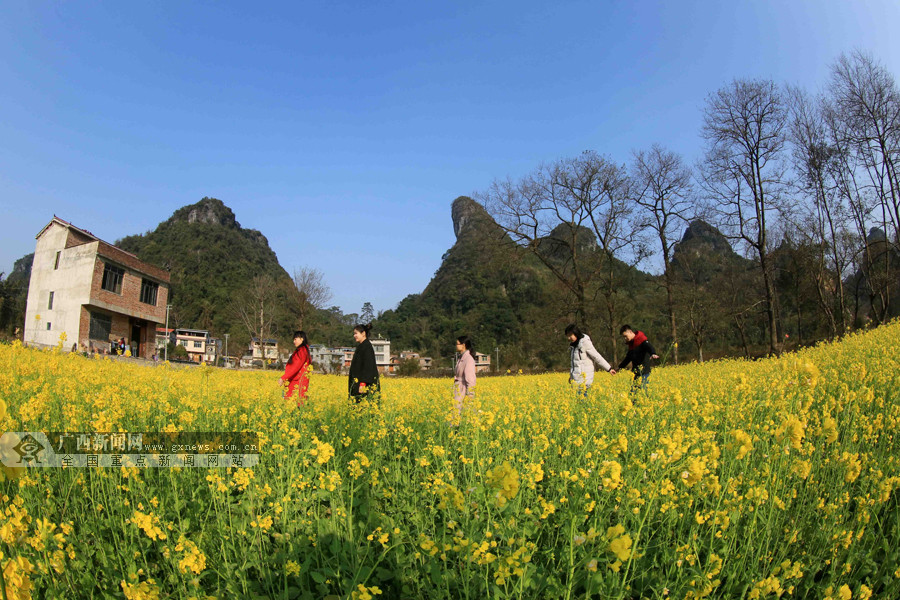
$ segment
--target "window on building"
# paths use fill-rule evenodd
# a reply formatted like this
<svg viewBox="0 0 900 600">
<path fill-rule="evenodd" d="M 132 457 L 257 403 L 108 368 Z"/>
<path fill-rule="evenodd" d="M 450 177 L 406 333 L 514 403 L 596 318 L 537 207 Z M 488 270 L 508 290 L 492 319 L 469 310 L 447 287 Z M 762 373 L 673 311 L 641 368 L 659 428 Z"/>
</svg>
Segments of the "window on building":
<svg viewBox="0 0 900 600">
<path fill-rule="evenodd" d="M 54 270 L 58 269 L 61 255 L 61 251 L 57 251 L 56 255 L 55 260 Z"/>
<path fill-rule="evenodd" d="M 200 348 L 202 347 L 202 343 L 199 341 L 194 341 L 193 343 L 193 347 L 196 348 Z"/>
<path fill-rule="evenodd" d="M 142 279 L 140 301 L 143 303 L 155 306 L 157 302 L 158 284 L 147 279 Z"/>
<path fill-rule="evenodd" d="M 47 322 L 46 327 L 47 331 L 50 331 L 51 329 L 51 322 Z"/>
<path fill-rule="evenodd" d="M 54 293 L 55 292 L 51 291 L 49 293 L 48 310 L 53 310 Z"/>
<path fill-rule="evenodd" d="M 122 294 L 122 283 L 124 276 L 124 270 L 118 267 L 109 264 L 105 264 L 101 288 L 105 290 L 118 294 Z"/>
<path fill-rule="evenodd" d="M 108 341 L 111 334 L 111 317 L 102 313 L 90 312 L 89 334 L 89 338 L 95 340 Z"/>
</svg>

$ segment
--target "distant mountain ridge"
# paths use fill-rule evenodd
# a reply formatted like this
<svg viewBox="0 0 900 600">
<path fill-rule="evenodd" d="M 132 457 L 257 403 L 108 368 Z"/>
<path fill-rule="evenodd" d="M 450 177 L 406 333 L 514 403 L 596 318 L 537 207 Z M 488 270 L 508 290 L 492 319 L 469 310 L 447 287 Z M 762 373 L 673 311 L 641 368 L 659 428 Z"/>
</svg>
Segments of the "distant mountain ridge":
<svg viewBox="0 0 900 600">
<path fill-rule="evenodd" d="M 451 216 L 456 242 L 443 256 L 441 264 L 423 292 L 405 297 L 394 310 L 385 311 L 376 323 L 378 330 L 392 339 L 397 350 L 414 349 L 439 357 L 451 357 L 455 337 L 462 334 L 474 337 L 478 350 L 488 353 L 502 345 L 509 362 L 540 368 L 560 367 L 567 355 L 559 350 L 569 296 L 547 267 L 533 254 L 516 245 L 478 202 L 462 195 L 451 203 Z M 713 226 L 700 219 L 689 224 L 672 257 L 680 280 L 706 284 L 724 270 L 734 267 L 741 271 L 752 268 L 752 262 L 737 254 L 725 236 Z M 634 305 L 629 317 L 649 328 L 655 320 L 660 320 L 659 331 L 665 331 L 659 308 L 663 300 L 658 277 L 615 260 L 614 266 L 620 270 L 624 301 Z M 543 260 L 565 262 L 566 252 L 563 240 L 572 239 L 564 223 L 539 242 Z M 591 231 L 584 228 L 575 235 L 581 251 L 597 251 L 597 242 Z"/>
<path fill-rule="evenodd" d="M 136 255 L 142 260 L 168 270 L 171 276 L 174 322 L 186 326 L 207 329 L 220 336 L 227 332 L 234 334 L 244 329 L 227 308 L 236 293 L 243 289 L 257 275 L 265 274 L 282 283 L 289 284 L 291 278 L 280 264 L 276 255 L 261 232 L 241 227 L 232 210 L 219 199 L 205 197 L 198 202 L 176 210 L 171 217 L 159 224 L 154 231 L 125 237 L 116 242 L 117 246 Z"/>
<path fill-rule="evenodd" d="M 448 356 L 452 350 L 452 340 L 446 341 L 447 336 L 458 335 L 464 331 L 483 342 L 489 339 L 505 342 L 516 340 L 522 335 L 518 324 L 533 320 L 531 313 L 542 306 L 546 275 L 529 260 L 523 260 L 522 254 L 512 241 L 477 202 L 470 198 L 462 196 L 452 201 L 451 216 L 457 242 L 443 255 L 441 264 L 422 293 L 406 296 L 394 310 L 385 311 L 376 322 L 376 331 L 389 337 L 395 350 L 416 349 L 438 356 Z M 489 353 L 492 348 L 481 348 Z"/>
</svg>

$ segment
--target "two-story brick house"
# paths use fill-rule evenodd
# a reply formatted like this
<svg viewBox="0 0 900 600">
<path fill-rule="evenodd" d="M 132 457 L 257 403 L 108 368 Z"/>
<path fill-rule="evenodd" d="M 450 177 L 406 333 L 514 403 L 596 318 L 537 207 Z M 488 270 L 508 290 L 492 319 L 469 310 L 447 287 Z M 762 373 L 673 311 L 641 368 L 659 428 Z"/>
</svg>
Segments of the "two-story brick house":
<svg viewBox="0 0 900 600">
<path fill-rule="evenodd" d="M 164 323 L 170 284 L 169 274 L 164 270 L 141 261 L 134 255 L 101 240 L 92 234 L 55 216 L 38 234 L 27 300 L 24 340 L 27 344 L 46 347 L 57 345 L 63 332 L 67 335 L 64 349 L 69 350 L 74 343 L 79 347 L 108 348 L 111 341 L 124 338 L 135 356 L 149 358 L 155 353 L 157 325 Z"/>
</svg>

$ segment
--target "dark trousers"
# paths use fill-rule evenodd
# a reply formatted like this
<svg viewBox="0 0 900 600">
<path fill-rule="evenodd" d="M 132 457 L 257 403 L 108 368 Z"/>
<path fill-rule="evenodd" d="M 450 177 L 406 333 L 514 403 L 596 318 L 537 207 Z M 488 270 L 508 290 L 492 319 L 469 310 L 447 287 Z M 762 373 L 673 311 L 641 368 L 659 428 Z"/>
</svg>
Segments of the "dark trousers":
<svg viewBox="0 0 900 600">
<path fill-rule="evenodd" d="M 647 392 L 649 373 L 635 372 L 631 387 L 631 393 L 635 394 L 641 391 Z"/>
</svg>

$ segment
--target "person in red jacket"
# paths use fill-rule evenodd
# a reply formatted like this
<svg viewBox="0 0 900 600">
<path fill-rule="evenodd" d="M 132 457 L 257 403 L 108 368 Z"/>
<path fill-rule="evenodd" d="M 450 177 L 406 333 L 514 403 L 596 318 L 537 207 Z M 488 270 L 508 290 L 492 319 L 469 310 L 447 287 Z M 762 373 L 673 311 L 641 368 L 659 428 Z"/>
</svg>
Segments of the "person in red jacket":
<svg viewBox="0 0 900 600">
<path fill-rule="evenodd" d="M 633 398 L 638 391 L 646 391 L 649 376 L 651 369 L 651 359 L 660 359 L 644 332 L 635 330 L 629 325 L 622 325 L 620 332 L 627 344 L 628 352 L 619 366 L 619 370 L 624 369 L 630 362 L 634 376 L 631 390 Z"/>
<path fill-rule="evenodd" d="M 295 348 L 285 368 L 285 372 L 280 379 L 280 386 L 288 385 L 284 398 L 290 398 L 294 396 L 295 390 L 298 394 L 297 401 L 298 408 L 304 406 L 309 383 L 309 369 L 311 362 L 309 350 L 308 339 L 303 330 L 294 332 L 293 341 Z"/>
</svg>

